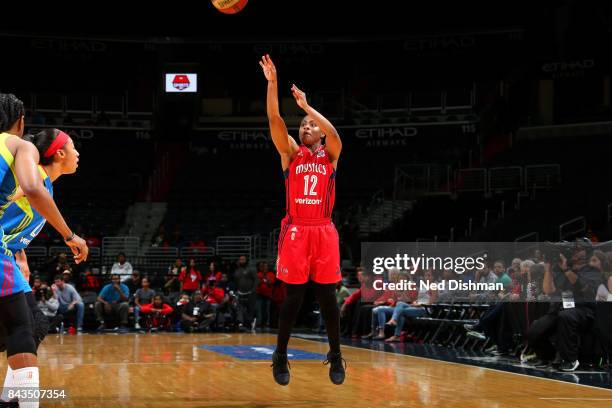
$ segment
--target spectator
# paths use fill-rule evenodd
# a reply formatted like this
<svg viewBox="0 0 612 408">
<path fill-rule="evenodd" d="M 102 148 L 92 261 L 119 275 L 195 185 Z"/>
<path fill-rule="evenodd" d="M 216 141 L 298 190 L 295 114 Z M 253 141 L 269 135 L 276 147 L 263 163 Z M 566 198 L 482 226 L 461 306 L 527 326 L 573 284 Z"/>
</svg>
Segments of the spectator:
<svg viewBox="0 0 612 408">
<path fill-rule="evenodd" d="M 133 270 L 132 266 L 126 259 L 125 253 L 122 252 L 118 254 L 116 263 L 114 263 L 111 269 L 111 275 L 120 275 L 120 281 L 125 282 L 132 274 Z"/>
<path fill-rule="evenodd" d="M 256 298 L 257 321 L 260 327 L 270 327 L 270 311 L 273 291 L 276 280 L 275 272 L 268 270 L 268 263 L 264 261 L 259 263 L 257 275 L 258 279 L 258 284 L 256 290 L 257 300 Z"/>
<path fill-rule="evenodd" d="M 60 253 L 57 257 L 55 264 L 52 268 L 52 273 L 51 277 L 53 277 L 57 275 L 63 274 L 64 271 L 69 270 L 67 271 L 72 271 L 72 269 L 68 263 L 67 257 L 66 253 Z"/>
<path fill-rule="evenodd" d="M 504 260 L 496 260 L 494 263 L 493 273 L 494 272 L 497 278 L 495 283 L 499 283 L 503 284 L 504 290 L 506 292 L 511 288 L 512 278 L 508 274 L 506 270 Z"/>
<path fill-rule="evenodd" d="M 345 286 L 343 281 L 341 281 L 337 283 L 336 288 L 336 296 L 338 307 L 341 307 L 344 302 L 350 295 L 350 293 L 347 287 Z"/>
<path fill-rule="evenodd" d="M 252 268 L 248 266 L 248 261 L 246 255 L 241 255 L 237 263 L 237 267 L 234 272 L 234 281 L 236 282 L 239 307 L 239 313 L 237 317 L 239 322 L 239 328 L 246 329 L 248 325 L 252 331 L 255 326 L 254 316 L 256 311 L 256 291 L 258 279 L 256 271 Z"/>
<path fill-rule="evenodd" d="M 345 301 L 340 310 L 340 315 L 346 322 L 344 332 L 352 335 L 353 338 L 358 338 L 360 334 L 364 334 L 370 329 L 371 321 L 371 312 L 374 307 L 373 301 L 377 299 L 380 295 L 374 288 L 374 284 L 375 280 L 380 279 L 372 274 L 364 274 L 363 267 L 357 267 L 357 277 L 360 284 L 360 288 L 351 294 Z"/>
<path fill-rule="evenodd" d="M 401 341 L 401 332 L 405 323 L 405 319 L 411 317 L 418 317 L 426 315 L 427 312 L 424 305 L 429 305 L 435 303 L 437 300 L 437 291 L 423 289 L 419 286 L 416 300 L 411 303 L 407 300 L 411 298 L 414 299 L 414 292 L 409 291 L 405 291 L 401 299 L 399 298 L 391 318 L 387 324 L 394 327 L 394 334 L 384 341 L 388 343 L 397 342 Z M 423 274 L 423 280 L 427 282 L 433 282 L 433 271 L 429 270 Z"/>
<path fill-rule="evenodd" d="M 221 278 L 222 272 L 218 271 L 217 264 L 213 261 L 211 261 L 208 266 L 208 270 L 204 276 L 202 281 L 206 282 L 210 280 L 211 276 L 216 280 L 220 280 Z"/>
<path fill-rule="evenodd" d="M 397 298 L 398 292 L 393 290 L 384 290 L 374 302 L 375 307 L 372 310 L 371 325 L 371 329 L 370 333 L 362 336 L 363 339 L 383 340 L 385 337 L 384 332 L 386 319 L 393 315 Z M 389 272 L 389 281 L 393 283 L 397 283 L 401 277 L 398 269 L 391 269 Z"/>
<path fill-rule="evenodd" d="M 141 311 L 146 316 L 145 323 L 145 328 L 149 330 L 156 329 L 170 330 L 171 326 L 171 321 L 170 317 L 174 310 L 170 305 L 164 302 L 161 295 L 155 295 L 152 302 L 149 303 L 142 306 Z"/>
<path fill-rule="evenodd" d="M 196 291 L 200 288 L 202 280 L 202 275 L 197 267 L 194 259 L 190 259 L 189 266 L 181 271 L 178 279 L 180 283 L 180 293 L 186 293 L 190 296 Z"/>
<path fill-rule="evenodd" d="M 49 288 L 46 284 L 41 284 L 35 293 L 34 291 L 37 302 L 39 308 L 49 321 L 49 332 L 59 332 L 59 326 L 62 320 L 62 315 L 58 315 L 57 313 L 59 306 L 59 302 L 55 295 L 54 291 Z"/>
<path fill-rule="evenodd" d="M 86 268 L 85 271 L 84 282 L 83 280 L 82 288 L 85 290 L 93 291 L 97 292 L 100 289 L 101 285 L 99 277 L 93 274 L 92 270 L 90 268 Z"/>
<path fill-rule="evenodd" d="M 522 262 L 520 258 L 514 258 L 512 261 L 511 266 L 507 269 L 507 273 L 511 278 L 515 279 L 520 275 L 521 269 L 521 262 Z"/>
<path fill-rule="evenodd" d="M 201 291 L 196 291 L 193 296 L 193 300 L 185 306 L 182 315 L 181 327 L 186 332 L 196 332 L 207 331 L 214 320 L 214 311 L 210 303 L 204 301 Z"/>
<path fill-rule="evenodd" d="M 73 287 L 76 286 L 74 282 L 73 284 L 72 277 L 73 279 L 72 272 L 69 270 L 64 270 L 62 274 L 62 275 L 64 282 L 64 283 L 68 283 L 72 285 Z"/>
<path fill-rule="evenodd" d="M 178 279 L 178 275 L 174 274 L 171 268 L 165 278 L 165 281 L 163 289 L 164 294 L 171 303 L 175 303 L 178 299 L 180 295 L 180 283 Z"/>
<path fill-rule="evenodd" d="M 42 281 L 41 279 L 37 274 L 34 278 L 32 289 L 33 294 L 36 295 L 37 290 L 42 286 Z"/>
<path fill-rule="evenodd" d="M 52 288 L 59 302 L 58 313 L 62 314 L 64 317 L 69 313 L 76 313 L 76 320 L 77 332 L 82 332 L 83 319 L 84 315 L 84 305 L 81 297 L 73 286 L 65 282 L 63 276 L 57 275 L 55 278 Z"/>
<path fill-rule="evenodd" d="M 562 302 L 552 304 L 547 314 L 533 322 L 526 335 L 529 345 L 533 347 L 539 360 L 538 365 L 545 365 L 553 360 L 555 349 L 549 340 L 551 334 L 555 336 L 557 350 L 560 360 L 560 370 L 568 372 L 572 372 L 579 366 L 578 355 L 580 336 L 594 321 L 595 301 L 597 289 L 602 281 L 602 271 L 609 269 L 606 257 L 601 251 L 594 251 L 591 257 L 587 260 L 587 250 L 583 247 L 574 250 L 571 265 L 563 254 L 559 254 L 558 264 L 545 264 L 543 288 L 545 294 L 562 300 Z"/>
<path fill-rule="evenodd" d="M 134 293 L 141 287 L 142 277 L 141 279 L 140 274 L 137 270 L 133 270 L 131 277 L 130 277 L 124 281 L 124 282 L 130 291 L 130 293 Z"/>
<path fill-rule="evenodd" d="M 140 313 L 143 306 L 151 303 L 155 295 L 155 291 L 150 288 L 150 284 L 148 278 L 144 277 L 141 281 L 142 287 L 136 290 L 134 300 L 134 309 L 135 329 L 140 329 L 139 318 L 140 320 Z"/>
<path fill-rule="evenodd" d="M 165 236 L 165 228 L 162 224 L 159 229 L 157 234 L 153 241 L 152 246 L 155 247 L 165 247 L 169 246 Z"/>
<path fill-rule="evenodd" d="M 223 303 L 225 292 L 221 285 L 217 285 L 215 279 L 211 279 L 202 287 L 201 292 L 205 300 L 212 305 L 213 309 L 217 308 L 219 304 Z"/>
<path fill-rule="evenodd" d="M 101 331 L 105 329 L 105 316 L 115 316 L 119 317 L 121 329 L 122 332 L 127 331 L 127 327 L 129 307 L 128 301 L 129 299 L 129 288 L 124 284 L 120 283 L 120 276 L 114 273 L 111 278 L 111 283 L 104 286 L 98 297 L 95 307 L 95 311 L 99 326 L 98 330 Z"/>
</svg>

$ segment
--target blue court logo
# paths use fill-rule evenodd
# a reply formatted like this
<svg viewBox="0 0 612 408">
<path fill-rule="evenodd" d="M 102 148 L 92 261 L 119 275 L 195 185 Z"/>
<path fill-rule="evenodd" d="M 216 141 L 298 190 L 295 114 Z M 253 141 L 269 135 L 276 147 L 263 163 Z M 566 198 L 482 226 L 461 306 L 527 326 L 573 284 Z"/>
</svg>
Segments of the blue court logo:
<svg viewBox="0 0 612 408">
<path fill-rule="evenodd" d="M 267 345 L 236 345 L 232 346 L 210 345 L 203 345 L 198 347 L 198 348 L 230 356 L 231 357 L 242 360 L 270 360 L 274 351 L 275 346 Z M 296 349 L 288 349 L 287 355 L 290 360 L 323 360 L 327 357 L 322 354 Z"/>
</svg>

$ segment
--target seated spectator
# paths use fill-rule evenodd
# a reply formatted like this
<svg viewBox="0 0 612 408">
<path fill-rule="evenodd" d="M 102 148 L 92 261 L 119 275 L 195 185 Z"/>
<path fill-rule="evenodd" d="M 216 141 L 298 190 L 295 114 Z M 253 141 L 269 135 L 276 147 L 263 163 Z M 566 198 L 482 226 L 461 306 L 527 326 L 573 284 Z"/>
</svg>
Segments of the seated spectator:
<svg viewBox="0 0 612 408">
<path fill-rule="evenodd" d="M 124 282 L 132 275 L 133 269 L 131 263 L 127 262 L 125 254 L 122 252 L 118 254 L 116 263 L 114 263 L 111 269 L 111 275 L 120 275 L 120 282 Z"/>
<path fill-rule="evenodd" d="M 336 296 L 338 307 L 341 307 L 344 302 L 350 295 L 350 293 L 347 287 L 345 286 L 344 281 L 341 281 L 336 284 Z"/>
<path fill-rule="evenodd" d="M 276 280 L 275 272 L 268 269 L 268 263 L 264 261 L 259 263 L 257 272 L 258 282 L 256 290 L 257 299 L 256 300 L 257 322 L 260 327 L 270 327 L 270 311 L 272 299 L 272 294 Z"/>
<path fill-rule="evenodd" d="M 133 270 L 131 277 L 130 277 L 124 281 L 124 282 L 130 291 L 130 293 L 134 293 L 141 287 L 141 283 L 142 279 L 140 276 L 140 274 L 137 270 Z"/>
<path fill-rule="evenodd" d="M 194 259 L 190 259 L 189 266 L 181 271 L 178 279 L 180 283 L 180 292 L 188 294 L 190 297 L 196 290 L 200 289 L 201 283 L 203 279 L 201 274 L 196 264 Z"/>
<path fill-rule="evenodd" d="M 76 321 L 77 331 L 81 333 L 83 324 L 84 312 L 84 305 L 81 297 L 73 286 L 65 282 L 63 276 L 59 275 L 55 277 L 54 284 L 52 287 L 54 293 L 59 302 L 58 313 L 63 315 L 64 317 L 68 314 L 72 313 L 76 314 Z"/>
<path fill-rule="evenodd" d="M 41 284 L 36 292 L 34 292 L 37 302 L 39 308 L 49 321 L 49 332 L 54 333 L 59 331 L 59 327 L 63 317 L 62 315 L 57 313 L 59 306 L 59 302 L 55 295 L 53 290 L 49 288 L 46 284 Z"/>
<path fill-rule="evenodd" d="M 95 307 L 95 311 L 100 331 L 105 329 L 105 316 L 111 316 L 118 317 L 120 321 L 121 331 L 127 331 L 129 306 L 128 302 L 129 298 L 129 288 L 120 282 L 120 276 L 114 273 L 111 278 L 111 283 L 104 286 L 98 297 Z"/>
<path fill-rule="evenodd" d="M 37 274 L 34 278 L 32 289 L 33 294 L 36 295 L 37 290 L 41 287 L 43 282 L 42 281 L 41 279 Z"/>
<path fill-rule="evenodd" d="M 585 247 L 578 247 L 573 252 L 571 265 L 563 254 L 559 254 L 559 259 L 557 264 L 545 263 L 543 289 L 545 294 L 562 301 L 558 303 L 552 303 L 548 313 L 544 316 L 534 321 L 526 334 L 528 345 L 534 349 L 539 361 L 533 363 L 537 366 L 545 366 L 551 363 L 555 357 L 555 349 L 559 358 L 559 368 L 566 372 L 572 372 L 579 366 L 578 355 L 581 334 L 593 324 L 595 315 L 595 301 L 597 289 L 602 282 L 602 273 L 610 268 L 605 254 L 600 251 L 594 251 L 588 259 Z M 556 349 L 549 340 L 551 336 L 555 337 Z"/>
<path fill-rule="evenodd" d="M 396 303 L 399 300 L 400 292 L 393 290 L 386 290 L 373 302 L 376 307 L 372 310 L 371 329 L 370 333 L 362 336 L 362 339 L 385 340 L 385 325 L 388 317 L 392 316 L 394 312 Z M 391 269 L 389 272 L 389 281 L 395 283 L 399 282 L 400 278 L 405 277 L 398 269 Z M 402 296 L 401 299 L 407 301 L 410 296 Z"/>
<path fill-rule="evenodd" d="M 204 300 L 211 304 L 214 310 L 217 308 L 219 304 L 223 303 L 225 296 L 225 291 L 221 286 L 216 284 L 216 280 L 210 279 L 206 284 L 202 286 L 201 292 L 203 296 Z"/>
<path fill-rule="evenodd" d="M 154 329 L 171 330 L 171 316 L 174 310 L 170 305 L 164 302 L 161 295 L 155 295 L 153 298 L 153 302 L 143 305 L 140 312 L 145 315 L 145 328 L 148 330 Z"/>
<path fill-rule="evenodd" d="M 211 304 L 205 301 L 200 291 L 196 291 L 193 296 L 193 300 L 186 305 L 183 311 L 182 316 L 181 326 L 184 331 L 189 333 L 207 331 L 214 321 L 215 314 Z"/>
<path fill-rule="evenodd" d="M 379 296 L 374 288 L 374 283 L 376 279 L 380 279 L 372 274 L 364 275 L 362 267 L 357 267 L 357 275 L 361 287 L 357 290 L 346 299 L 340 310 L 340 314 L 341 318 L 345 319 L 346 324 L 344 332 L 351 335 L 354 338 L 358 338 L 362 334 L 369 332 L 371 323 L 371 311 L 376 306 L 372 303 Z"/>
<path fill-rule="evenodd" d="M 424 306 L 435 303 L 437 300 L 437 291 L 421 289 L 419 285 L 419 288 L 416 300 L 410 303 L 407 299 L 414 298 L 414 293 L 409 291 L 405 292 L 403 298 L 397 301 L 392 317 L 387 324 L 394 327 L 394 334 L 384 341 L 389 343 L 401 341 L 401 332 L 407 318 L 424 316 L 428 313 Z M 427 282 L 433 282 L 433 271 L 429 270 L 424 272 L 423 279 Z"/>
<path fill-rule="evenodd" d="M 155 295 L 155 291 L 150 288 L 150 284 L 148 278 L 144 277 L 141 282 L 142 287 L 136 290 L 134 300 L 134 311 L 135 329 L 140 329 L 140 325 L 139 322 L 140 318 L 140 314 L 142 307 L 151 303 Z"/>
<path fill-rule="evenodd" d="M 82 285 L 83 290 L 94 291 L 96 292 L 100 289 L 101 285 L 99 277 L 93 274 L 92 270 L 90 268 L 86 268 Z"/>
</svg>

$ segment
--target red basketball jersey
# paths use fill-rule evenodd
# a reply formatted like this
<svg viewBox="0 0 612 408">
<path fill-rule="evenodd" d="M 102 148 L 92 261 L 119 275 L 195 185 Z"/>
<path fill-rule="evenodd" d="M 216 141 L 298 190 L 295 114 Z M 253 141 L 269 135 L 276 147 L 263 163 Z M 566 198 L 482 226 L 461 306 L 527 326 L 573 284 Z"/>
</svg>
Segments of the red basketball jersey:
<svg viewBox="0 0 612 408">
<path fill-rule="evenodd" d="M 306 146 L 300 146 L 299 150 L 285 173 L 286 199 L 286 205 L 287 215 L 292 218 L 313 219 L 330 219 L 335 201 L 335 180 L 336 172 L 325 149 L 325 146 L 321 146 L 312 153 Z"/>
</svg>

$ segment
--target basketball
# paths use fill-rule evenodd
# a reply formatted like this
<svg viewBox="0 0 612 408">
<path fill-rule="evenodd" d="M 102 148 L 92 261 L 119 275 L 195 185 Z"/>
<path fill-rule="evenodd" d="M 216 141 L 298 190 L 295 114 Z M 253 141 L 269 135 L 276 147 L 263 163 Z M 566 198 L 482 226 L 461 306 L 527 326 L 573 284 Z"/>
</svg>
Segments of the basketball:
<svg viewBox="0 0 612 408">
<path fill-rule="evenodd" d="M 221 12 L 225 14 L 235 14 L 241 11 L 247 4 L 248 0 L 211 0 L 212 4 Z"/>
</svg>

